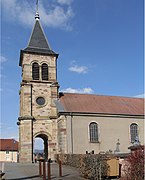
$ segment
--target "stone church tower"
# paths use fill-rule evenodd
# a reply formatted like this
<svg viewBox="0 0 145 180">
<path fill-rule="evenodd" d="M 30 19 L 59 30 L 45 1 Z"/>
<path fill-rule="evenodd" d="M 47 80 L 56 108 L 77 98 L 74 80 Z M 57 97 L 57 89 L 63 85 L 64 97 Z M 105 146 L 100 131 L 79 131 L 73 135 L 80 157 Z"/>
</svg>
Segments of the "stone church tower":
<svg viewBox="0 0 145 180">
<path fill-rule="evenodd" d="M 58 97 L 58 93 L 59 85 L 57 81 L 57 74 L 56 70 L 58 54 L 52 51 L 46 37 L 39 20 L 39 15 L 37 10 L 35 17 L 35 23 L 28 45 L 25 49 L 20 51 L 20 60 L 19 64 L 22 68 L 22 81 L 20 85 L 20 114 L 18 119 L 19 131 L 19 158 L 20 162 L 33 162 L 34 158 L 33 156 L 34 148 L 34 141 L 36 137 L 42 138 L 44 142 L 44 150 L 45 158 L 54 158 L 54 154 L 58 153 L 57 152 L 57 145 L 58 147 L 57 140 L 57 116 L 56 107 L 54 102 Z"/>
</svg>

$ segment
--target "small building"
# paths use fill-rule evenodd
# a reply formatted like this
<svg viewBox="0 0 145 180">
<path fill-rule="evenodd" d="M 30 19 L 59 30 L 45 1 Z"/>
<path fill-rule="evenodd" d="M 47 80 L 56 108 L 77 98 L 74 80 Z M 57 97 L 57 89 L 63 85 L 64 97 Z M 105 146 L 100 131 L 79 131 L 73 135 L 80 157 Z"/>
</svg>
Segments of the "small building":
<svg viewBox="0 0 145 180">
<path fill-rule="evenodd" d="M 7 162 L 18 162 L 18 142 L 14 139 L 0 139 L 0 161 Z"/>
</svg>

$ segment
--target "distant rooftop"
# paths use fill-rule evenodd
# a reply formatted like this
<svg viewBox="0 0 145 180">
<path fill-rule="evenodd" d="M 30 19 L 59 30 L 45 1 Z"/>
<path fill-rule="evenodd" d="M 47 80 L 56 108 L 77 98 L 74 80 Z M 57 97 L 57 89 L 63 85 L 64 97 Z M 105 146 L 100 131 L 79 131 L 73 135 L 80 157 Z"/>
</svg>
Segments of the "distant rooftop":
<svg viewBox="0 0 145 180">
<path fill-rule="evenodd" d="M 0 151 L 7 151 L 5 150 L 12 151 L 18 151 L 18 141 L 17 141 L 13 139 L 0 139 Z"/>
</svg>

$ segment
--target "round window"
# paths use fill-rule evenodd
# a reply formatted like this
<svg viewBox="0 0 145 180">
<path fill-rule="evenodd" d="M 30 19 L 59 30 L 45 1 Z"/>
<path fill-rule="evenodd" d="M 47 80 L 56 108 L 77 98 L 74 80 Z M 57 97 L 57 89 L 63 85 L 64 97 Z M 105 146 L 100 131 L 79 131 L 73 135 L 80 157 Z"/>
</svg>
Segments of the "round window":
<svg viewBox="0 0 145 180">
<path fill-rule="evenodd" d="M 39 105 L 44 105 L 45 103 L 45 99 L 43 97 L 39 97 L 36 99 L 36 103 Z"/>
</svg>

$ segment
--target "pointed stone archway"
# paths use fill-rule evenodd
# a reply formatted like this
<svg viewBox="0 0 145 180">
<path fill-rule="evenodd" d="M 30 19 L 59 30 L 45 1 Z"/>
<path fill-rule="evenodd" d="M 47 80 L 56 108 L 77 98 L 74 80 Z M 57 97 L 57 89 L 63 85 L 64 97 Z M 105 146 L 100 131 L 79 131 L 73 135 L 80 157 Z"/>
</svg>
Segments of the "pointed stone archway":
<svg viewBox="0 0 145 180">
<path fill-rule="evenodd" d="M 44 132 L 38 132 L 40 133 L 36 133 L 34 136 L 34 141 L 36 137 L 37 138 L 41 138 L 43 140 L 44 146 L 43 145 L 44 149 L 44 159 L 47 160 L 48 160 L 48 139 L 50 141 L 51 140 L 51 136 L 48 134 Z"/>
</svg>

